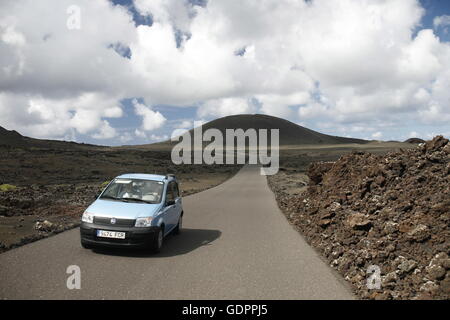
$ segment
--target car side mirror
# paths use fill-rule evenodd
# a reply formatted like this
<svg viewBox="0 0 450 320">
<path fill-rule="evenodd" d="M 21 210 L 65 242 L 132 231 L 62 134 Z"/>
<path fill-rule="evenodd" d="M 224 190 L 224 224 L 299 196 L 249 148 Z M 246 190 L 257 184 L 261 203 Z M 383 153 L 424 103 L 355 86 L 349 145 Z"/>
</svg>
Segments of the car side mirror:
<svg viewBox="0 0 450 320">
<path fill-rule="evenodd" d="M 166 206 L 170 206 L 175 204 L 175 201 L 173 200 L 167 200 L 166 202 Z"/>
</svg>

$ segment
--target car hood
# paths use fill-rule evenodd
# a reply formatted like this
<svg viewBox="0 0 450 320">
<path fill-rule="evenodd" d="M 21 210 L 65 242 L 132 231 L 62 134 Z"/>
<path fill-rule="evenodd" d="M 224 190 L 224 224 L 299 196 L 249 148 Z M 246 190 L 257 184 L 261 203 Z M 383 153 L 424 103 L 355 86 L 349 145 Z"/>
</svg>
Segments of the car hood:
<svg viewBox="0 0 450 320">
<path fill-rule="evenodd" d="M 86 211 L 99 217 L 111 217 L 127 219 L 134 219 L 140 217 L 145 217 L 154 216 L 159 210 L 162 204 L 149 204 L 145 203 L 125 202 L 110 200 L 104 200 L 98 199 L 87 208 Z"/>
</svg>

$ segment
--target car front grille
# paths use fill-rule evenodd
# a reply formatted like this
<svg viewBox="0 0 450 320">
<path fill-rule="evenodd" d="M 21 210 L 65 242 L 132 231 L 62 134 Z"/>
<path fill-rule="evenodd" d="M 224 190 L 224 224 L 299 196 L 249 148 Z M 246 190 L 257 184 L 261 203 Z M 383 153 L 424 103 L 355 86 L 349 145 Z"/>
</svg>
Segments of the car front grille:
<svg viewBox="0 0 450 320">
<path fill-rule="evenodd" d="M 94 223 L 100 225 L 114 226 L 133 227 L 135 224 L 135 219 L 121 219 L 117 218 L 114 220 L 116 220 L 114 224 L 110 222 L 112 218 L 108 217 L 94 217 Z"/>
</svg>

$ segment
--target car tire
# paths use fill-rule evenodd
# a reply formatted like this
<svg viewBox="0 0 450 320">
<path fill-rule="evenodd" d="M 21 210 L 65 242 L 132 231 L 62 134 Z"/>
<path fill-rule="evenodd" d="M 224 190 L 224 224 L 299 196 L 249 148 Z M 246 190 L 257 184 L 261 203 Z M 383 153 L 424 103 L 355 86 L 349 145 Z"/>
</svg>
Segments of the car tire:
<svg viewBox="0 0 450 320">
<path fill-rule="evenodd" d="M 161 226 L 152 241 L 151 246 L 151 248 L 150 248 L 153 253 L 159 253 L 161 250 L 163 244 L 164 236 L 164 230 Z"/>
<path fill-rule="evenodd" d="M 81 246 L 85 249 L 92 249 L 92 246 L 82 241 L 81 242 Z"/>
<path fill-rule="evenodd" d="M 174 232 L 175 235 L 179 235 L 181 233 L 182 225 L 182 221 L 183 215 L 180 215 L 177 226 L 175 227 Z"/>
</svg>

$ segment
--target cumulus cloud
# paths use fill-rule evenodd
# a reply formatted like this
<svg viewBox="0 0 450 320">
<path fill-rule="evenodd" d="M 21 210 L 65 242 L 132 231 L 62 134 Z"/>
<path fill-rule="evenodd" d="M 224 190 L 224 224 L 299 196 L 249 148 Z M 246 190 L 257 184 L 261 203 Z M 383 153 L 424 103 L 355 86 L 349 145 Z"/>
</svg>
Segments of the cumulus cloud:
<svg viewBox="0 0 450 320">
<path fill-rule="evenodd" d="M 159 128 L 163 126 L 166 121 L 166 119 L 160 112 L 154 111 L 149 107 L 145 105 L 140 103 L 135 99 L 132 101 L 136 114 L 142 117 L 142 129 L 146 131 L 151 131 Z"/>
<path fill-rule="evenodd" d="M 151 15 L 154 21 L 172 25 L 177 29 L 185 32 L 189 31 L 189 26 L 192 18 L 196 13 L 196 7 L 186 1 L 172 0 L 135 0 L 134 2 L 135 6 L 140 13 L 144 15 Z"/>
<path fill-rule="evenodd" d="M 110 137 L 125 140 L 130 136 L 117 135 L 107 118 L 119 118 L 124 115 L 120 100 L 141 97 L 148 105 L 133 101 L 134 112 L 142 118 L 142 126 L 128 133 L 142 138 L 147 137 L 146 132 L 160 129 L 167 123 L 163 113 L 154 110 L 153 105 L 198 106 L 198 117 L 211 118 L 234 114 L 262 112 L 299 121 L 321 123 L 336 131 L 342 128 L 371 127 L 367 134 L 382 132 L 384 126 L 396 126 L 406 117 L 414 123 L 443 123 L 450 120 L 450 44 L 439 40 L 434 30 L 420 29 L 424 10 L 417 0 L 316 0 L 312 1 L 268 0 L 228 1 L 209 0 L 205 6 L 193 5 L 190 1 L 167 0 L 134 0 L 134 6 L 141 15 L 152 17 L 153 24 L 136 26 L 128 9 L 105 0 L 77 0 L 81 15 L 81 30 L 70 30 L 66 28 L 67 8 L 74 3 L 70 0 L 4 0 L 0 4 L 0 125 L 17 129 L 32 136 L 61 138 L 75 133 L 86 134 L 99 139 Z M 439 16 L 434 21 L 435 30 L 448 25 L 448 16 Z"/>
<path fill-rule="evenodd" d="M 412 131 L 406 136 L 409 138 L 415 138 L 419 137 L 419 135 L 416 131 Z"/>
<path fill-rule="evenodd" d="M 135 129 L 134 133 L 136 137 L 141 138 L 147 138 L 147 136 L 145 132 L 145 131 L 137 129 Z"/>
<path fill-rule="evenodd" d="M 107 46 L 111 43 L 126 41 L 133 38 L 135 33 L 133 25 L 126 10 L 121 7 L 113 7 L 108 1 L 78 1 L 77 5 L 81 10 L 81 30 L 69 30 L 65 24 L 68 17 L 66 10 L 74 1 L 42 1 L 22 0 L 18 1 L 4 0 L 0 5 L 0 125 L 16 129 L 27 135 L 48 138 L 64 138 L 74 130 L 79 133 L 88 134 L 97 138 L 112 137 L 114 132 L 105 118 L 123 116 L 119 101 L 122 97 L 121 81 L 126 81 L 126 66 L 120 62 L 124 59 Z"/>
<path fill-rule="evenodd" d="M 435 17 L 433 21 L 434 27 L 436 28 L 450 26 L 450 15 L 443 15 L 441 16 Z"/>
<path fill-rule="evenodd" d="M 180 120 L 174 127 L 177 129 L 183 129 L 187 128 L 189 129 L 193 127 L 193 121 L 189 120 Z"/>
<path fill-rule="evenodd" d="M 168 140 L 169 136 L 167 135 L 161 135 L 151 134 L 150 137 L 151 140 L 155 142 L 158 142 Z"/>
<path fill-rule="evenodd" d="M 255 112 L 256 108 L 254 102 L 249 99 L 241 98 L 225 98 L 223 99 L 210 100 L 203 104 L 198 108 L 198 116 L 203 117 L 212 116 L 219 117 L 223 117 L 231 115 L 242 114 L 246 114 Z"/>
<path fill-rule="evenodd" d="M 371 135 L 373 139 L 380 140 L 382 138 L 383 134 L 383 133 L 379 131 L 377 132 L 376 132 Z"/>
<path fill-rule="evenodd" d="M 103 120 L 100 128 L 98 133 L 97 133 L 93 135 L 93 138 L 98 139 L 109 139 L 115 137 L 117 134 L 115 129 L 111 127 L 108 121 L 104 120 Z"/>
<path fill-rule="evenodd" d="M 73 132 L 73 130 L 81 134 L 89 134 L 94 135 L 98 138 L 104 136 L 112 136 L 111 130 L 106 127 L 105 123 L 109 123 L 102 118 L 117 118 L 122 116 L 122 111 L 121 106 L 117 100 L 100 93 L 86 93 L 73 97 L 56 98 L 39 95 L 4 93 L 0 93 L 0 125 L 14 128 L 25 134 L 41 138 L 61 138 L 66 136 L 68 132 Z M 106 130 L 110 133 L 105 135 Z"/>
<path fill-rule="evenodd" d="M 133 140 L 133 137 L 131 133 L 130 132 L 127 132 L 123 133 L 123 134 L 119 136 L 119 139 L 121 143 L 125 143 L 129 142 Z"/>
</svg>

